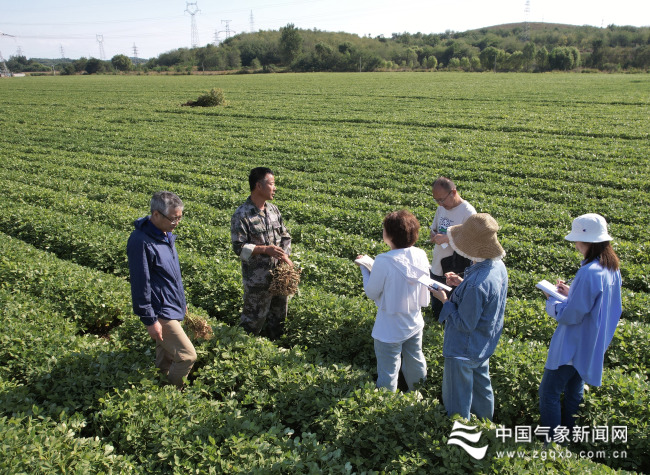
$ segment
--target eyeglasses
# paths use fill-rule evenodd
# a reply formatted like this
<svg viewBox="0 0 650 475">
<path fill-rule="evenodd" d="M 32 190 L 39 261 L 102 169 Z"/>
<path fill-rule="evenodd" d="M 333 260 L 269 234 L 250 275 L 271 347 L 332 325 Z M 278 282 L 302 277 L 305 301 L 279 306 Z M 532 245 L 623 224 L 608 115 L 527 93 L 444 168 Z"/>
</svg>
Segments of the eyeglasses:
<svg viewBox="0 0 650 475">
<path fill-rule="evenodd" d="M 172 219 L 167 216 L 159 211 L 160 214 L 168 220 L 169 220 L 171 224 L 177 224 L 182 220 L 182 216 L 174 219 Z"/>
<path fill-rule="evenodd" d="M 446 200 L 454 190 L 450 190 L 448 194 L 442 199 L 438 199 L 434 197 L 434 200 L 439 204 L 441 204 L 445 202 Z"/>
</svg>

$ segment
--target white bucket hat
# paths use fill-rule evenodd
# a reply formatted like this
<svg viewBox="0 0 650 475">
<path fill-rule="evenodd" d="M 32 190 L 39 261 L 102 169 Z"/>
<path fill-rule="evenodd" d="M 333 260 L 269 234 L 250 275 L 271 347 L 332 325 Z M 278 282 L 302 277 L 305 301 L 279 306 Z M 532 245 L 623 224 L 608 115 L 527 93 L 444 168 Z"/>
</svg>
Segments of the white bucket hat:
<svg viewBox="0 0 650 475">
<path fill-rule="evenodd" d="M 569 241 L 576 241 L 594 243 L 609 241 L 613 239 L 608 233 L 606 220 L 600 215 L 593 213 L 582 215 L 574 219 L 572 223 L 572 231 L 564 238 Z"/>
</svg>

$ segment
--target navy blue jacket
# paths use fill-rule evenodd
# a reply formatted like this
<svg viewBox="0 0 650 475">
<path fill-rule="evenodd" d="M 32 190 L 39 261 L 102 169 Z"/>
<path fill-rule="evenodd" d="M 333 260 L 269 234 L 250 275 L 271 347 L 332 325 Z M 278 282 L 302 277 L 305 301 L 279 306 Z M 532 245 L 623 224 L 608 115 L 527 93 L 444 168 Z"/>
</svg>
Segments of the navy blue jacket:
<svg viewBox="0 0 650 475">
<path fill-rule="evenodd" d="M 128 240 L 127 251 L 130 273 L 132 300 L 134 313 L 139 316 L 142 322 L 147 326 L 154 324 L 159 317 L 176 320 L 183 320 L 186 310 L 186 302 L 178 257 L 174 244 L 176 236 L 170 233 L 165 234 L 153 225 L 148 216 L 134 221 L 135 228 Z"/>
</svg>

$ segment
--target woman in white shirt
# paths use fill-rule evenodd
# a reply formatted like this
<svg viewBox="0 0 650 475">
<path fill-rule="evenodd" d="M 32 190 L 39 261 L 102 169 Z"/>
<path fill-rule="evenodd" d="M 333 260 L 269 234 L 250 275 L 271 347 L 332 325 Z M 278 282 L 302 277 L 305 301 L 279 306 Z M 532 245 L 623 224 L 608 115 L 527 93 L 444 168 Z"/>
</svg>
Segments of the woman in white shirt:
<svg viewBox="0 0 650 475">
<path fill-rule="evenodd" d="M 394 392 L 397 388 L 400 365 L 409 390 L 413 390 L 416 383 L 426 378 L 426 363 L 422 350 L 422 338 L 424 322 L 420 308 L 429 306 L 430 299 L 429 292 L 418 280 L 422 276 L 429 276 L 429 262 L 425 251 L 413 246 L 418 238 L 420 225 L 414 215 L 405 210 L 388 213 L 383 222 L 383 239 L 391 250 L 376 257 L 371 271 L 361 265 L 365 294 L 377 304 L 378 310 L 372 334 L 377 362 L 378 378 L 376 384 L 378 388 L 384 387 Z"/>
</svg>

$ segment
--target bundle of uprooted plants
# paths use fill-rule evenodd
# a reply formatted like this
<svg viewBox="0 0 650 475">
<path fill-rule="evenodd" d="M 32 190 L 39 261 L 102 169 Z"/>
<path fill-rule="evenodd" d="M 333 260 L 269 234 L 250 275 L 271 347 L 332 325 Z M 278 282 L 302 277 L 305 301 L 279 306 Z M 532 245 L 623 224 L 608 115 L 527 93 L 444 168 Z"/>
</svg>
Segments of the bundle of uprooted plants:
<svg viewBox="0 0 650 475">
<path fill-rule="evenodd" d="M 272 272 L 272 281 L 269 290 L 272 295 L 279 295 L 288 296 L 293 295 L 297 292 L 300 279 L 301 269 L 295 266 L 291 266 L 285 262 L 281 262 Z"/>
<path fill-rule="evenodd" d="M 211 339 L 213 335 L 213 331 L 211 327 L 204 317 L 187 312 L 184 319 L 184 325 L 190 337 L 207 340 Z"/>
</svg>

